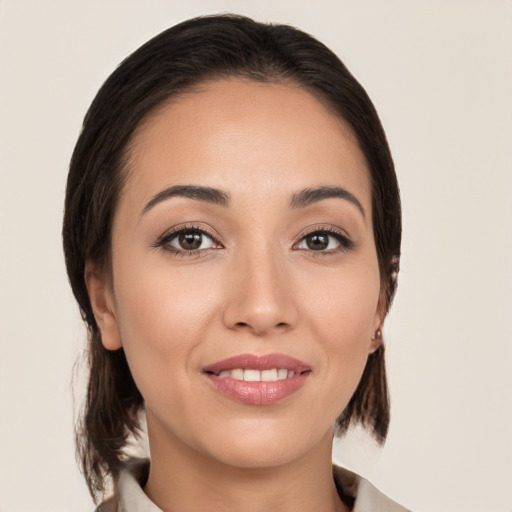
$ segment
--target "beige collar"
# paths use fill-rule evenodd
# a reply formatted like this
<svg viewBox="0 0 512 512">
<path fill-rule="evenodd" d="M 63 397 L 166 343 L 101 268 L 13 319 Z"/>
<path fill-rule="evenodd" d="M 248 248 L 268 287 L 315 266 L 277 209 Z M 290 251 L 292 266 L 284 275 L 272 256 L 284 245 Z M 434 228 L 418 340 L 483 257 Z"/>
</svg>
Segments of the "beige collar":
<svg viewBox="0 0 512 512">
<path fill-rule="evenodd" d="M 117 485 L 116 495 L 99 506 L 96 512 L 164 512 L 151 501 L 144 492 L 142 487 L 146 482 L 149 472 L 149 459 L 138 459 L 127 462 L 120 475 Z M 389 499 L 365 479 L 339 466 L 333 466 L 334 479 L 338 488 L 345 494 L 355 499 L 353 512 L 411 512 Z"/>
</svg>

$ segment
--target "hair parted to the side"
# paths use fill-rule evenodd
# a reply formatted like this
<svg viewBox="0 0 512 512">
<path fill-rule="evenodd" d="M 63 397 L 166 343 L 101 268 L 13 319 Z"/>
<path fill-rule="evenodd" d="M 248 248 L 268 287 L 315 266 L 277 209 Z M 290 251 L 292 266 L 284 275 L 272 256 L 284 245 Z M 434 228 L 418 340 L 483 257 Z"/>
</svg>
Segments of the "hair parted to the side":
<svg viewBox="0 0 512 512">
<path fill-rule="evenodd" d="M 66 193 L 63 229 L 63 241 L 67 270 L 72 289 L 89 332 L 88 355 L 90 374 L 83 414 L 77 428 L 77 452 L 93 499 L 104 492 L 107 479 L 117 477 L 125 456 L 123 451 L 129 434 L 138 432 L 137 413 L 143 405 L 143 399 L 131 375 L 123 349 L 108 351 L 102 345 L 100 332 L 94 318 L 84 279 L 86 262 L 92 263 L 108 277 L 111 271 L 111 230 L 113 217 L 126 173 L 126 158 L 134 132 L 142 120 L 170 98 L 205 81 L 232 77 L 294 84 L 305 88 L 321 100 L 349 124 L 367 160 L 372 187 L 373 226 L 382 286 L 388 308 L 394 295 L 401 237 L 401 213 L 398 185 L 386 137 L 374 107 L 364 90 L 339 59 L 324 45 L 312 37 L 290 26 L 258 23 L 246 17 L 230 15 L 220 15 L 191 19 L 162 32 L 126 58 L 101 87 L 86 115 L 70 164 Z M 371 354 L 356 392 L 337 421 L 337 432 L 342 433 L 353 423 L 361 422 L 381 443 L 386 438 L 389 421 L 389 404 L 384 359 L 384 347 Z"/>
</svg>

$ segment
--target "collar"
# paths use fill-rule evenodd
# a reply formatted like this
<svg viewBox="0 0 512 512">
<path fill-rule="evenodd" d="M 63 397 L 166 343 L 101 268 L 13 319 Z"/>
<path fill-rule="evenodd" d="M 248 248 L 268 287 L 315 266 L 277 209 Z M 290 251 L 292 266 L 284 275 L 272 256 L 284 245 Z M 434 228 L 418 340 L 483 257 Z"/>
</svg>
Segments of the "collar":
<svg viewBox="0 0 512 512">
<path fill-rule="evenodd" d="M 149 459 L 134 459 L 127 462 L 121 472 L 117 483 L 115 496 L 100 505 L 96 512 L 164 512 L 152 502 L 142 490 L 149 475 Z M 333 466 L 333 476 L 339 492 L 354 500 L 353 512 L 410 512 L 409 510 L 399 505 L 388 498 L 369 482 L 358 475 L 344 468 L 337 466 Z"/>
</svg>

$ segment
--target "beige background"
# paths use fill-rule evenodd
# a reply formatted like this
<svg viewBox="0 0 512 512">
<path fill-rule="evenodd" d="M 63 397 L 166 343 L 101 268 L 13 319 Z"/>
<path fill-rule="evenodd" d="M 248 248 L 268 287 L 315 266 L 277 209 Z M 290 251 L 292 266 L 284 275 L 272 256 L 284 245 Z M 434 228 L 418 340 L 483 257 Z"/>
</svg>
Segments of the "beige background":
<svg viewBox="0 0 512 512">
<path fill-rule="evenodd" d="M 418 511 L 512 512 L 512 147 L 512 2 L 506 0 L 240 1 L 74 0 L 0 0 L 0 439 L 0 512 L 91 511 L 92 506 L 73 457 L 71 370 L 85 338 L 66 279 L 60 243 L 60 227 L 67 164 L 85 112 L 99 86 L 120 60 L 154 34 L 192 15 L 228 11 L 242 12 L 261 20 L 288 22 L 314 34 L 335 50 L 364 85 L 380 111 L 394 155 L 403 194 L 405 231 L 399 293 L 386 329 L 394 416 L 388 442 L 381 452 L 357 433 L 336 447 L 335 457 L 370 478 L 376 485 L 398 501 Z"/>
</svg>

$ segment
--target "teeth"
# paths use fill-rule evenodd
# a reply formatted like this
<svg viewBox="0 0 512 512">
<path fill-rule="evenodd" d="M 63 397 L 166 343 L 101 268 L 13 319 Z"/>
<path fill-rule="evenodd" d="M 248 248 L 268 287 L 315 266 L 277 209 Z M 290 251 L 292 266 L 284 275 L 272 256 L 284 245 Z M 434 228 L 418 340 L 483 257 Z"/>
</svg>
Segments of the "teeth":
<svg viewBox="0 0 512 512">
<path fill-rule="evenodd" d="M 231 378 L 235 380 L 254 382 L 272 382 L 289 378 L 293 378 L 296 373 L 292 370 L 274 368 L 261 371 L 253 369 L 239 369 L 221 371 L 218 376 L 222 378 Z"/>
<path fill-rule="evenodd" d="M 233 371 L 227 372 L 232 379 L 239 380 L 244 380 L 244 370 L 240 369 L 234 369 Z"/>
<path fill-rule="evenodd" d="M 279 380 L 283 380 L 287 378 L 288 376 L 288 371 L 285 369 L 279 369 L 277 372 L 277 379 Z"/>
<path fill-rule="evenodd" d="M 261 376 L 261 372 L 257 370 L 247 369 L 245 370 L 244 371 L 243 380 L 253 382 L 262 380 Z"/>
<path fill-rule="evenodd" d="M 277 379 L 277 369 L 268 369 L 270 370 L 265 370 L 261 371 L 261 380 L 264 381 L 276 381 Z"/>
</svg>

